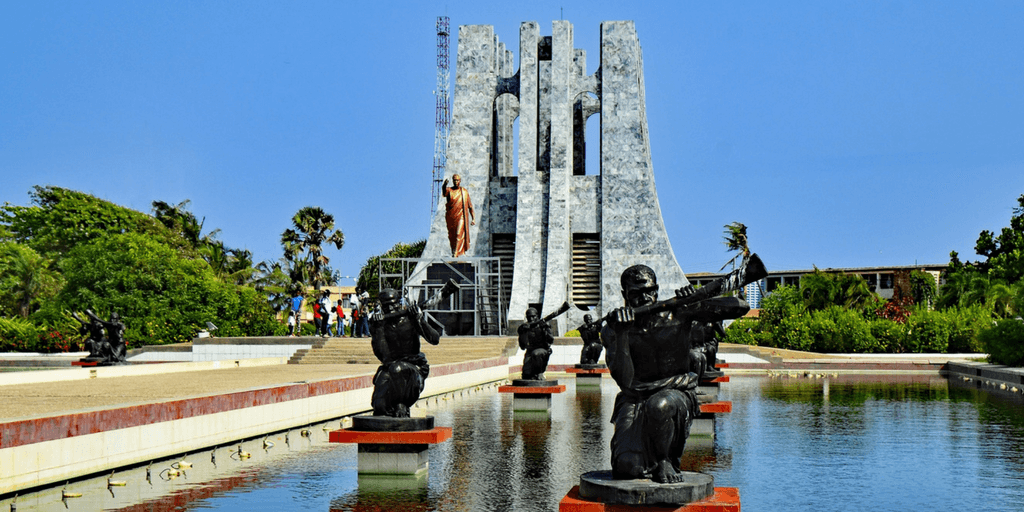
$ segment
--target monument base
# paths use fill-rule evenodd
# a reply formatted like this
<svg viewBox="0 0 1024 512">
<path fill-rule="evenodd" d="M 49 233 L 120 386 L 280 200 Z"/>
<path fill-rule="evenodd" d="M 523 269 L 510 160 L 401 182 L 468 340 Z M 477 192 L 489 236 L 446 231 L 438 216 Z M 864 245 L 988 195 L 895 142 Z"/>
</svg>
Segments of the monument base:
<svg viewBox="0 0 1024 512">
<path fill-rule="evenodd" d="M 329 441 L 335 443 L 356 443 L 358 447 L 357 469 L 359 475 L 418 475 L 428 471 L 428 446 L 451 439 L 452 431 L 451 427 L 434 427 L 434 420 L 432 416 L 421 418 L 396 418 L 376 416 L 355 416 L 353 420 L 353 428 L 337 430 L 329 432 Z"/>
<path fill-rule="evenodd" d="M 699 501 L 713 494 L 713 477 L 708 474 L 686 471 L 682 472 L 683 481 L 674 483 L 658 483 L 648 479 L 614 479 L 610 470 L 587 472 L 580 477 L 579 494 L 580 498 L 605 504 L 679 506 Z"/>
<path fill-rule="evenodd" d="M 609 505 L 599 502 L 581 498 L 579 494 L 579 486 L 574 486 L 559 503 L 559 512 L 623 512 L 627 511 L 666 512 L 741 512 L 739 492 L 737 488 L 723 487 L 715 487 L 712 495 L 699 501 L 680 506 L 624 505 Z"/>
<path fill-rule="evenodd" d="M 566 391 L 566 385 L 559 385 L 557 380 L 546 380 L 542 381 L 532 380 L 514 379 L 512 386 L 500 386 L 498 390 L 501 393 L 513 393 L 513 411 L 549 411 L 551 406 L 551 395 Z"/>
<path fill-rule="evenodd" d="M 600 385 L 603 374 L 610 373 L 610 371 L 605 364 L 578 364 L 571 368 L 565 369 L 569 373 L 576 374 L 576 382 L 577 386 L 598 386 Z"/>
<path fill-rule="evenodd" d="M 715 427 L 718 414 L 732 413 L 732 401 L 716 401 L 708 403 L 701 403 L 699 406 L 699 414 L 692 422 L 689 434 L 690 438 L 708 438 L 713 440 L 715 436 Z"/>
</svg>

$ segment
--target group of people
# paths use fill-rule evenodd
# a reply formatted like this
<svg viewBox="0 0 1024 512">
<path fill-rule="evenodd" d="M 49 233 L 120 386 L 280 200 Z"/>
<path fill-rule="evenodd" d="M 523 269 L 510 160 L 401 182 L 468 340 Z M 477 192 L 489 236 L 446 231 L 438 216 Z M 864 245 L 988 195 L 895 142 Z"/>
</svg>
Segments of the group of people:
<svg viewBox="0 0 1024 512">
<path fill-rule="evenodd" d="M 347 315 L 342 299 L 332 302 L 330 290 L 323 290 L 310 306 L 313 316 L 314 335 L 325 337 L 347 337 L 347 332 L 351 332 L 352 337 L 370 337 L 369 319 L 370 313 L 369 307 L 365 300 L 355 302 Z M 291 309 L 287 320 L 290 338 L 301 334 L 300 330 L 303 308 L 306 298 L 301 294 L 296 294 L 291 300 Z"/>
</svg>

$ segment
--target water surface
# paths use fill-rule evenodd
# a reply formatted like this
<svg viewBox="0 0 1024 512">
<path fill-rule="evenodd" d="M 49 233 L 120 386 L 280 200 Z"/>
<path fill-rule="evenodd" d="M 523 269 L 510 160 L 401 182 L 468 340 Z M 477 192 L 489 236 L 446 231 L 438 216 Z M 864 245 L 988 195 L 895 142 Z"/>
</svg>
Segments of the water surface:
<svg viewBox="0 0 1024 512">
<path fill-rule="evenodd" d="M 713 474 L 717 486 L 739 487 L 744 511 L 985 510 L 1024 510 L 1024 405 L 975 390 L 952 387 L 945 378 L 934 376 L 844 376 L 825 379 L 753 377 L 735 376 L 721 388 L 720 399 L 733 401 L 733 412 L 719 420 L 714 448 L 688 451 L 683 467 Z M 355 446 L 330 445 L 321 424 L 310 428 L 310 437 L 299 436 L 299 429 L 269 437 L 274 446 L 264 450 L 262 438 L 241 444 L 253 457 L 240 460 L 232 456 L 238 446 L 223 447 L 211 452 L 189 455 L 194 467 L 184 476 L 166 481 L 156 473 L 174 461 L 154 462 L 151 481 L 145 481 L 143 467 L 120 473 L 115 478 L 128 480 L 130 485 L 107 492 L 104 478 L 73 483 L 68 487 L 86 496 L 67 501 L 67 510 L 377 511 L 552 511 L 583 472 L 609 468 L 610 413 L 617 387 L 607 378 L 600 389 L 575 388 L 572 379 L 562 379 L 569 391 L 554 396 L 551 416 L 512 412 L 511 397 L 488 387 L 430 402 L 425 410 L 441 425 L 453 427 L 453 439 L 430 449 L 430 473 L 421 479 L 357 478 Z M 58 488 L 19 498 L 18 510 L 48 510 L 55 503 L 62 507 Z"/>
</svg>

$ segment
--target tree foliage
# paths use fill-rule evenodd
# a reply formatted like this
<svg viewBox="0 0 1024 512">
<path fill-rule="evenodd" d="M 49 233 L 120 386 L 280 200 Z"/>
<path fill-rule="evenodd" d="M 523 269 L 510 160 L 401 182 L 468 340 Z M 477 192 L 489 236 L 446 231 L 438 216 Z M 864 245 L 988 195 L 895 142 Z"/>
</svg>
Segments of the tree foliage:
<svg viewBox="0 0 1024 512">
<path fill-rule="evenodd" d="M 321 207 L 302 207 L 292 218 L 293 227 L 285 230 L 281 237 L 285 258 L 293 263 L 292 276 L 293 281 L 313 286 L 317 291 L 322 286 L 328 284 L 330 273 L 325 273 L 329 260 L 323 253 L 324 246 L 332 244 L 339 250 L 344 246 L 344 236 L 341 230 L 334 230 L 334 216 L 326 213 Z"/>
<path fill-rule="evenodd" d="M 28 246 L 12 242 L 0 242 L 0 315 L 16 314 L 27 320 L 30 313 L 36 310 L 43 301 L 55 295 L 60 289 L 62 280 L 60 274 L 51 268 L 52 262 L 48 260 Z"/>
<path fill-rule="evenodd" d="M 16 206 L 6 203 L 0 210 L 0 222 L 13 240 L 28 246 L 48 258 L 57 259 L 78 245 L 111 235 L 125 233 L 140 233 L 177 249 L 184 249 L 186 244 L 153 217 L 106 201 L 85 193 L 52 186 L 35 186 L 30 194 L 33 206 Z"/>
<path fill-rule="evenodd" d="M 982 230 L 976 242 L 975 251 L 985 259 L 975 262 L 961 261 L 955 250 L 950 253 L 950 262 L 945 274 L 945 283 L 937 300 L 939 307 L 963 306 L 969 304 L 984 304 L 990 308 L 995 316 L 1003 318 L 1022 313 L 1024 305 L 1015 300 L 1016 286 L 1024 279 L 1024 193 L 1017 200 L 1018 206 L 1014 207 L 1008 226 L 1001 229 L 998 235 L 988 230 Z"/>
<path fill-rule="evenodd" d="M 815 267 L 814 271 L 801 277 L 800 282 L 800 289 L 806 308 L 811 311 L 822 310 L 832 305 L 837 305 L 845 308 L 862 309 L 874 304 L 877 300 L 877 296 L 863 278 L 859 275 L 855 274 L 835 273 L 825 272 Z"/>
<path fill-rule="evenodd" d="M 380 290 L 380 267 L 381 259 L 394 258 L 420 258 L 426 245 L 426 239 L 409 244 L 402 242 L 397 243 L 385 253 L 368 258 L 360 272 L 357 283 L 357 289 L 368 293 L 370 297 L 376 298 Z M 402 272 L 401 262 L 392 261 L 383 263 L 383 271 L 388 274 L 398 274 Z M 400 288 L 402 284 L 398 278 L 393 278 L 384 284 L 385 287 Z"/>
<path fill-rule="evenodd" d="M 137 343 L 141 341 L 156 344 L 190 341 L 209 321 L 218 326 L 220 335 L 262 335 L 275 324 L 272 310 L 254 289 L 235 286 L 221 281 L 204 261 L 181 258 L 172 248 L 139 234 L 129 233 L 108 237 L 74 248 L 61 265 L 67 282 L 53 306 L 62 310 L 82 310 L 88 307 L 104 318 L 117 311 L 125 321 L 127 341 Z"/>
</svg>

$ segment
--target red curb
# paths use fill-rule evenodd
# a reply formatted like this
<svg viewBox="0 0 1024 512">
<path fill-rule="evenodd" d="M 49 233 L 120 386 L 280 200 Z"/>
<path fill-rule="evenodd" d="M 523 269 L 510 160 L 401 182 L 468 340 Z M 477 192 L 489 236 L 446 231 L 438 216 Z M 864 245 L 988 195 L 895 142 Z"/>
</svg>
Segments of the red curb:
<svg viewBox="0 0 1024 512">
<path fill-rule="evenodd" d="M 610 369 L 606 368 L 596 369 L 589 369 L 571 368 L 564 370 L 568 373 L 581 374 L 599 374 L 610 373 Z"/>
</svg>

